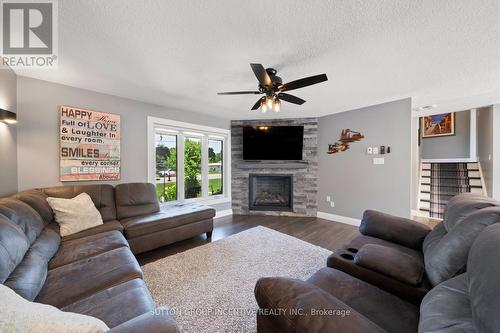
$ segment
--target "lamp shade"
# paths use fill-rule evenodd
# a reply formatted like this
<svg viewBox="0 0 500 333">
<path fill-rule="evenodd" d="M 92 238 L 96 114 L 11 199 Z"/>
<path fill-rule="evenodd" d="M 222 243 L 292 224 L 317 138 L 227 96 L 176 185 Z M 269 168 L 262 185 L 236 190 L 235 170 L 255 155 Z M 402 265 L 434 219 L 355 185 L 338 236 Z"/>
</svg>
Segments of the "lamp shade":
<svg viewBox="0 0 500 333">
<path fill-rule="evenodd" d="M 6 110 L 0 108 L 0 121 L 2 121 L 8 123 L 15 123 L 17 122 L 17 118 L 16 113 Z"/>
</svg>

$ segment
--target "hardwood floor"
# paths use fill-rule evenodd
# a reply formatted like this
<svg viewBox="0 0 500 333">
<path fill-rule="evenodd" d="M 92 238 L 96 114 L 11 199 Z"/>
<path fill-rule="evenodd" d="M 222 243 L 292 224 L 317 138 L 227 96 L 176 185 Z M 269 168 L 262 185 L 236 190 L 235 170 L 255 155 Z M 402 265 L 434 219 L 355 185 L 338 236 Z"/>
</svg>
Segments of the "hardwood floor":
<svg viewBox="0 0 500 333">
<path fill-rule="evenodd" d="M 340 245 L 347 242 L 359 234 L 357 227 L 344 224 L 311 217 L 288 217 L 268 216 L 246 215 L 233 215 L 219 218 L 214 221 L 214 229 L 211 241 L 215 241 L 237 233 L 260 225 L 281 232 L 327 249 L 333 250 Z M 137 256 L 138 261 L 142 265 L 176 253 L 182 252 L 195 247 L 203 245 L 207 243 L 206 235 L 201 235 L 196 237 L 151 251 Z"/>
<path fill-rule="evenodd" d="M 427 225 L 432 228 L 433 228 L 443 220 L 437 219 L 424 217 L 418 216 L 412 216 L 412 219 L 416 221 Z"/>
</svg>

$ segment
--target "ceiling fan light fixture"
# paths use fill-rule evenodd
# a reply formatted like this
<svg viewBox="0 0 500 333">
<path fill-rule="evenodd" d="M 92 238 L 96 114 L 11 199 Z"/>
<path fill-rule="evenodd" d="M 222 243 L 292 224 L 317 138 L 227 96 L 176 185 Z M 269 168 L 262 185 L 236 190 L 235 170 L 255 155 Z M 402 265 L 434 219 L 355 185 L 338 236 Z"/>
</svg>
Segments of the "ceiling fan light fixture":
<svg viewBox="0 0 500 333">
<path fill-rule="evenodd" d="M 281 102 L 277 97 L 274 101 L 273 107 L 273 111 L 276 112 L 280 112 L 281 106 Z"/>
<path fill-rule="evenodd" d="M 273 108 L 274 100 L 273 102 L 273 97 L 269 96 L 266 99 L 267 109 L 271 110 Z"/>
<path fill-rule="evenodd" d="M 327 74 L 322 74 L 306 77 L 283 84 L 282 78 L 276 75 L 277 71 L 272 68 L 264 68 L 263 64 L 252 63 L 250 65 L 253 72 L 258 81 L 258 90 L 250 91 L 241 91 L 219 92 L 218 95 L 246 95 L 250 94 L 259 95 L 264 95 L 252 106 L 250 110 L 257 110 L 260 108 L 263 113 L 273 110 L 278 113 L 281 108 L 281 100 L 292 104 L 301 105 L 305 103 L 306 101 L 298 97 L 289 94 L 288 91 L 302 88 L 320 83 L 328 80 Z"/>
<path fill-rule="evenodd" d="M 261 111 L 262 113 L 266 113 L 268 110 L 267 101 L 265 100 L 264 99 L 261 103 L 261 107 L 260 105 Z"/>
</svg>

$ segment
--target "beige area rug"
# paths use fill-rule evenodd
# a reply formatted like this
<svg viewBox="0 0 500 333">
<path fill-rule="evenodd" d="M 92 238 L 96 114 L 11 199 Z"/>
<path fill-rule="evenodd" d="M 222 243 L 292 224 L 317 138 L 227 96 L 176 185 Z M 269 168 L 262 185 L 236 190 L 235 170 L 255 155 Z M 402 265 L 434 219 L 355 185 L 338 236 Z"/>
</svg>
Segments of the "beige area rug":
<svg viewBox="0 0 500 333">
<path fill-rule="evenodd" d="M 254 286 L 259 277 L 274 276 L 284 276 L 305 280 L 318 270 L 326 265 L 326 260 L 331 251 L 322 248 L 273 230 L 259 226 L 211 243 L 147 264 L 143 267 L 144 279 L 152 294 L 157 306 L 167 306 L 184 332 L 192 333 L 213 332 L 256 332 L 256 311 L 258 307 L 254 297 Z"/>
</svg>

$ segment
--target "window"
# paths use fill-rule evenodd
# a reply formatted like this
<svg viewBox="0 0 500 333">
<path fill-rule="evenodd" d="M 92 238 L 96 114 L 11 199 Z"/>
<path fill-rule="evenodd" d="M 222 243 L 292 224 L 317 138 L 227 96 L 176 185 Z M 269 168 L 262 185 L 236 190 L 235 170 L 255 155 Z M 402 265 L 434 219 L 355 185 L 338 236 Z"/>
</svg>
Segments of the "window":
<svg viewBox="0 0 500 333">
<path fill-rule="evenodd" d="M 184 178 L 185 186 L 184 184 L 185 193 L 184 198 L 188 199 L 191 198 L 196 198 L 202 196 L 202 168 L 201 153 L 202 149 L 201 147 L 202 143 L 200 138 L 185 137 L 184 150 Z"/>
<path fill-rule="evenodd" d="M 219 139 L 208 139 L 208 161 L 209 159 L 208 167 L 209 191 L 208 193 L 210 196 L 223 194 L 224 185 L 223 178 L 223 140 Z"/>
<path fill-rule="evenodd" d="M 155 133 L 156 169 L 155 176 L 157 194 L 160 202 L 177 200 L 177 179 L 176 175 L 177 167 L 177 135 L 168 134 L 160 130 Z"/>
<path fill-rule="evenodd" d="M 196 200 L 207 201 L 211 203 L 229 201 L 230 193 L 230 183 L 227 178 L 230 174 L 226 171 L 230 168 L 230 159 L 227 150 L 229 139 L 229 130 L 203 126 L 157 118 L 148 117 L 148 131 L 150 136 L 148 153 L 149 165 L 149 179 L 156 184 L 158 198 L 162 202 L 181 200 Z"/>
</svg>

